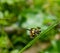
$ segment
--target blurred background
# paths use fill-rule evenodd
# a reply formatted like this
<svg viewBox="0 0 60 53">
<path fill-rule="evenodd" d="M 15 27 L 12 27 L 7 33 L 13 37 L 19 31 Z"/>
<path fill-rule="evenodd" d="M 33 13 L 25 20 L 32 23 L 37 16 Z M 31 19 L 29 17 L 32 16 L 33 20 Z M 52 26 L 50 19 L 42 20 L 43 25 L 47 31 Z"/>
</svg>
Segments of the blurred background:
<svg viewBox="0 0 60 53">
<path fill-rule="evenodd" d="M 0 0 L 0 53 L 18 53 L 19 51 L 20 50 L 25 46 L 32 40 L 34 39 L 30 38 L 30 36 L 29 31 L 25 30 L 27 29 L 39 27 L 41 27 L 41 31 L 44 31 L 46 29 L 53 23 L 58 19 L 60 18 L 60 0 Z M 59 53 L 60 51 L 60 24 L 57 25 L 57 26 L 47 33 L 42 37 L 33 45 L 29 48 L 24 51 L 23 53 Z"/>
</svg>

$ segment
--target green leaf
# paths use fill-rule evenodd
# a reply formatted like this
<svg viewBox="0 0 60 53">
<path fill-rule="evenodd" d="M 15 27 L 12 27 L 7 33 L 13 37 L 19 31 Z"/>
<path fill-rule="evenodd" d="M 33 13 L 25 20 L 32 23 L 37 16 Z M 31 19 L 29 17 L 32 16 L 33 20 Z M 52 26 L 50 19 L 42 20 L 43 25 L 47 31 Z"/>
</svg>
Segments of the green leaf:
<svg viewBox="0 0 60 53">
<path fill-rule="evenodd" d="M 45 30 L 44 31 L 40 33 L 40 35 L 35 38 L 30 42 L 21 50 L 20 49 L 19 53 L 23 53 L 22 52 L 33 44 L 41 37 L 53 28 L 58 24 L 58 21 L 57 21 L 54 23 Z"/>
</svg>

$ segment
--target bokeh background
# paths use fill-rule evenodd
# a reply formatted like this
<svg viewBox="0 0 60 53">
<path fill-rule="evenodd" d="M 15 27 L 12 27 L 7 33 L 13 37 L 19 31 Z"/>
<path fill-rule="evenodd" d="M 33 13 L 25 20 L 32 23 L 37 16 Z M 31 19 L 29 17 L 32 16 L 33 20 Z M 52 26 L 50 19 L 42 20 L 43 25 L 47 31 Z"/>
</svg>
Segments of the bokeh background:
<svg viewBox="0 0 60 53">
<path fill-rule="evenodd" d="M 60 0 L 0 0 L 0 53 L 18 53 L 19 51 L 20 50 L 25 46 L 32 40 L 34 39 L 30 38 L 30 36 L 29 31 L 25 30 L 27 29 L 39 27 L 41 27 L 41 31 L 44 31 L 46 29 L 53 23 L 58 19 L 60 18 Z M 29 48 L 24 51 L 23 53 L 59 53 L 60 51 L 60 24 L 57 25 L 57 26 L 47 33 L 45 35 L 47 36 L 42 37 L 33 45 Z"/>
</svg>

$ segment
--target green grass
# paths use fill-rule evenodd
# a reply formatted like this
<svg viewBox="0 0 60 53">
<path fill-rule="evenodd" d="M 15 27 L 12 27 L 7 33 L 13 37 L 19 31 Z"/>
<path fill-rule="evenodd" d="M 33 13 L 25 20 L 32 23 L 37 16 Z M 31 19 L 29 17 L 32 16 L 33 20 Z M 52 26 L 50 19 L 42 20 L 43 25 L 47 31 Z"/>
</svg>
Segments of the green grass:
<svg viewBox="0 0 60 53">
<path fill-rule="evenodd" d="M 34 44 L 37 40 L 43 36 L 45 35 L 43 34 L 45 34 L 53 28 L 58 24 L 59 24 L 57 20 L 56 22 L 55 22 L 45 30 L 43 31 L 36 37 L 30 42 L 22 49 L 17 53 L 21 53 L 29 47 Z"/>
</svg>

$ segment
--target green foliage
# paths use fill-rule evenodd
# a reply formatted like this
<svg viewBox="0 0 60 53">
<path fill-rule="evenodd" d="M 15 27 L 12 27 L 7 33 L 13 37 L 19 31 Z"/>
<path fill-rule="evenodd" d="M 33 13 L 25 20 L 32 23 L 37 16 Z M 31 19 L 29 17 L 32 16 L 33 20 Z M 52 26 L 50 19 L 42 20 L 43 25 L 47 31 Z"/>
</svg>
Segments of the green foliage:
<svg viewBox="0 0 60 53">
<path fill-rule="evenodd" d="M 60 29 L 59 27 L 60 25 L 58 24 L 60 22 L 58 21 L 58 23 L 56 23 L 55 24 L 56 21 L 57 20 L 60 20 L 60 1 L 58 0 L 0 0 L 0 53 L 20 53 L 24 51 L 25 49 L 32 45 L 35 41 L 40 40 L 43 42 L 44 40 L 48 41 L 49 40 L 51 44 L 50 47 L 46 48 L 48 49 L 42 51 L 42 53 L 47 53 L 45 52 L 51 53 L 55 51 L 55 50 L 59 52 L 60 52 L 60 47 L 58 47 L 59 45 L 59 40 L 54 40 L 55 35 L 59 33 L 60 33 Z M 36 28 L 34 27 L 41 27 L 41 34 L 37 34 L 39 35 L 33 39 L 30 38 L 30 34 L 27 32 L 30 32 L 24 29 Z M 50 48 L 53 47 L 52 49 Z M 55 23 L 54 25 L 53 22 L 54 23 Z M 52 23 L 53 25 L 51 25 Z"/>
</svg>

